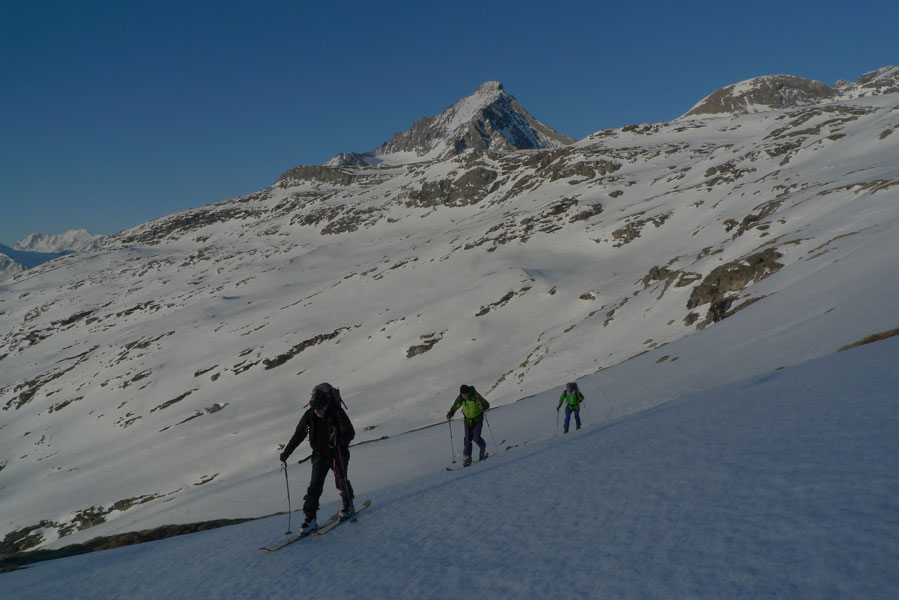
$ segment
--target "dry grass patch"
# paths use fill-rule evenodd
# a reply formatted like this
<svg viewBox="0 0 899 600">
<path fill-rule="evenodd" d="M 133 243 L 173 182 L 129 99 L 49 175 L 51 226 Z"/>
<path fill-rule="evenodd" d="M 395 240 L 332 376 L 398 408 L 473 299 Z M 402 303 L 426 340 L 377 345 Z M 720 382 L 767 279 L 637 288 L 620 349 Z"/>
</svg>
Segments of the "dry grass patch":
<svg viewBox="0 0 899 600">
<path fill-rule="evenodd" d="M 897 328 L 868 336 L 852 344 L 841 347 L 838 351 L 848 350 L 856 347 L 875 342 L 890 338 L 891 337 L 899 335 L 899 328 Z"/>
</svg>

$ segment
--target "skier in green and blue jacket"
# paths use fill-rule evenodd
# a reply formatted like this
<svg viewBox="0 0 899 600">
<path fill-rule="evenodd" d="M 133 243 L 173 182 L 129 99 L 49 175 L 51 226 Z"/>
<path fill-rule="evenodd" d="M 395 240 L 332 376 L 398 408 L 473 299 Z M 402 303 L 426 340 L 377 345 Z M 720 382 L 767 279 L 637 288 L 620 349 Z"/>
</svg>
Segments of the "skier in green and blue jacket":
<svg viewBox="0 0 899 600">
<path fill-rule="evenodd" d="M 486 443 L 481 436 L 484 420 L 484 413 L 490 406 L 486 399 L 477 392 L 473 386 L 463 384 L 460 388 L 460 394 L 456 399 L 446 416 L 448 420 L 451 420 L 456 410 L 461 409 L 464 417 L 465 429 L 463 452 L 463 467 L 471 466 L 472 440 L 476 443 L 480 449 L 479 460 L 487 459 Z"/>
<path fill-rule="evenodd" d="M 566 389 L 562 392 L 557 409 L 557 413 L 562 405 L 566 403 L 564 426 L 563 433 L 567 434 L 569 430 L 570 420 L 571 414 L 574 413 L 577 430 L 581 428 L 580 409 L 580 405 L 585 399 L 583 395 L 579 390 L 576 382 L 571 382 L 566 384 Z"/>
</svg>

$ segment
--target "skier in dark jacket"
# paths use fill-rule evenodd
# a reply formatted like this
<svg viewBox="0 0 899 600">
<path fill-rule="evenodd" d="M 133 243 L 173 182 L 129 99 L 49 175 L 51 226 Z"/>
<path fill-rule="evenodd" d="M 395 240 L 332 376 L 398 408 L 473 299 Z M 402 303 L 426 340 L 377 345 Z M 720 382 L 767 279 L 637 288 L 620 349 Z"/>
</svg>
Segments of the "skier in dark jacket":
<svg viewBox="0 0 899 600">
<path fill-rule="evenodd" d="M 290 455 L 307 436 L 312 450 L 310 483 L 305 496 L 303 510 L 306 517 L 301 530 L 307 532 L 317 529 L 316 515 L 319 508 L 319 501 L 328 471 L 333 470 L 336 485 L 343 502 L 340 519 L 350 518 L 355 512 L 353 501 L 354 496 L 352 487 L 347 477 L 348 465 L 350 456 L 349 443 L 354 439 L 355 430 L 342 406 L 339 391 L 326 382 L 316 386 L 313 390 L 308 410 L 304 412 L 293 435 L 280 455 L 280 460 L 285 463 Z"/>
<path fill-rule="evenodd" d="M 583 395 L 580 391 L 576 382 L 571 382 L 566 384 L 566 388 L 562 393 L 557 408 L 557 413 L 562 405 L 566 404 L 564 425 L 563 434 L 567 434 L 569 430 L 570 420 L 572 413 L 575 415 L 576 429 L 581 429 L 580 409 L 580 405 L 585 399 Z"/>
<path fill-rule="evenodd" d="M 484 420 L 484 413 L 490 406 L 486 399 L 477 392 L 473 386 L 461 385 L 460 392 L 446 416 L 448 420 L 452 419 L 456 410 L 461 408 L 465 421 L 465 431 L 463 451 L 463 467 L 471 466 L 472 440 L 476 443 L 480 449 L 479 460 L 487 459 L 486 443 L 481 436 Z"/>
</svg>

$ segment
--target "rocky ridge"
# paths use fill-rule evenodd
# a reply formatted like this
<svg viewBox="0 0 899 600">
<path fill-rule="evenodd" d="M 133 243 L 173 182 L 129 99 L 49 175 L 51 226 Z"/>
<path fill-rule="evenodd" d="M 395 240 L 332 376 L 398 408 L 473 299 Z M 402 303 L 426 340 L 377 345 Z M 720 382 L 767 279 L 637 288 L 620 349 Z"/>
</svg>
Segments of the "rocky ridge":
<svg viewBox="0 0 899 600">
<path fill-rule="evenodd" d="M 685 116 L 755 112 L 778 109 L 815 105 L 838 99 L 845 100 L 899 92 L 899 67 L 889 66 L 866 74 L 854 82 L 841 80 L 830 86 L 821 82 L 790 75 L 770 75 L 754 78 L 727 86 L 709 95 L 694 106 Z"/>
</svg>

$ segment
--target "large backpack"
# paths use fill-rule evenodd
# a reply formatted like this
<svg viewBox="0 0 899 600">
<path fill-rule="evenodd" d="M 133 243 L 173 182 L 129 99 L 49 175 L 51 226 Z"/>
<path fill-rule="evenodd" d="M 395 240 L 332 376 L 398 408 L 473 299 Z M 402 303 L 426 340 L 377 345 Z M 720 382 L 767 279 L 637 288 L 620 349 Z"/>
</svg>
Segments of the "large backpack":
<svg viewBox="0 0 899 600">
<path fill-rule="evenodd" d="M 346 405 L 341 396 L 339 389 L 334 387 L 326 381 L 315 386 L 311 395 L 312 398 L 320 394 L 326 398 L 327 398 L 329 408 L 336 407 L 345 409 Z"/>
<path fill-rule="evenodd" d="M 342 438 L 348 445 L 355 437 L 355 430 L 345 409 L 346 405 L 341 396 L 339 389 L 334 387 L 328 383 L 320 383 L 313 390 L 312 397 L 325 397 L 328 403 L 328 412 L 331 416 L 331 422 L 336 424 L 340 427 L 342 434 Z"/>
</svg>

